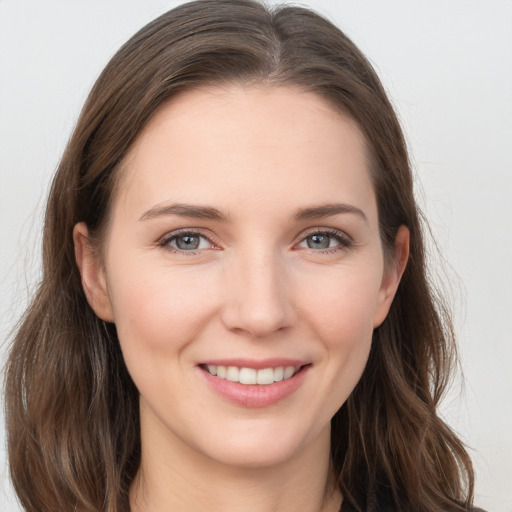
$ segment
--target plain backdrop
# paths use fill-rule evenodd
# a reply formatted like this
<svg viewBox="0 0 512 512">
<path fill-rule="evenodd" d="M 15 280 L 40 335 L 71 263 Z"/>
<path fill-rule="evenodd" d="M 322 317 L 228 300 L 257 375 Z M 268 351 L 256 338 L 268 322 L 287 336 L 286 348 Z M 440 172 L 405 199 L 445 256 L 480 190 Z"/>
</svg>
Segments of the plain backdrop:
<svg viewBox="0 0 512 512">
<path fill-rule="evenodd" d="M 443 406 L 442 414 L 467 443 L 474 458 L 477 475 L 476 502 L 490 512 L 512 512 L 512 377 L 512 292 L 512 2 L 508 0 L 312 0 L 301 2 L 328 16 L 349 35 L 373 62 L 400 116 L 408 140 L 416 178 L 416 195 L 427 215 L 443 257 L 432 251 L 432 261 L 444 284 L 450 282 L 449 296 L 454 308 L 464 379 L 458 376 Z M 0 341 L 0 361 L 5 361 L 5 341 L 39 277 L 41 224 L 48 185 L 80 108 L 95 78 L 119 46 L 148 21 L 181 2 L 166 0 L 0 0 Z M 0 512 L 19 512 L 7 475 L 3 420 L 0 429 Z"/>
</svg>

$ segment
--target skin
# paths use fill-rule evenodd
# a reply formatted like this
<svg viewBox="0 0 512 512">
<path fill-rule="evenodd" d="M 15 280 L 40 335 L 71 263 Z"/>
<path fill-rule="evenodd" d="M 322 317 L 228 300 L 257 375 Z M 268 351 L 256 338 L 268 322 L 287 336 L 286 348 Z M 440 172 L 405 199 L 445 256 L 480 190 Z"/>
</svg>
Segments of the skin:
<svg viewBox="0 0 512 512">
<path fill-rule="evenodd" d="M 185 91 L 160 108 L 131 148 L 120 169 L 121 177 L 102 251 L 95 251 L 88 242 L 87 226 L 78 223 L 74 232 L 77 261 L 89 302 L 99 317 L 116 325 L 126 364 L 140 392 L 142 465 L 131 491 L 132 510 L 173 511 L 338 511 L 342 499 L 338 491 L 332 491 L 329 463 L 330 420 L 357 384 L 368 358 L 373 329 L 385 320 L 408 256 L 408 231 L 404 226 L 398 232 L 392 261 L 385 265 L 379 232 L 376 200 L 369 174 L 365 140 L 355 122 L 336 112 L 320 97 L 291 88 L 236 86 Z M 309 368 L 299 388 L 287 398 L 267 407 L 245 407 L 225 399 L 207 386 L 198 362 L 229 357 L 254 359 L 292 357 L 308 362 Z M 227 219 L 189 217 L 161 210 L 176 203 L 211 207 L 220 211 Z M 170 235 L 181 229 L 202 234 L 196 251 L 180 250 Z M 349 211 L 296 219 L 297 210 L 335 204 L 349 205 Z M 312 243 L 315 231 L 330 247 L 322 249 Z"/>
</svg>

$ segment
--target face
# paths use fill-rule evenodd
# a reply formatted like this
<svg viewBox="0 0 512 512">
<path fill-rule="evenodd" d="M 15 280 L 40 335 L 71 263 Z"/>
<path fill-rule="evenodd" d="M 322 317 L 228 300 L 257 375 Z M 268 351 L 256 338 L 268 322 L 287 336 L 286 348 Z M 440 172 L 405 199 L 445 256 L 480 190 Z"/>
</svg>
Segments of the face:
<svg viewBox="0 0 512 512">
<path fill-rule="evenodd" d="M 82 241 L 87 229 L 79 224 L 75 229 L 77 255 L 89 301 L 99 316 L 115 323 L 127 367 L 140 393 L 143 449 L 165 450 L 164 445 L 228 465 L 259 467 L 292 459 L 316 446 L 329 446 L 330 419 L 350 395 L 362 373 L 369 354 L 373 329 L 384 320 L 400 278 L 400 265 L 385 267 L 379 234 L 376 200 L 370 178 L 364 138 L 357 126 L 318 96 L 289 88 L 232 87 L 187 91 L 161 107 L 134 144 L 122 164 L 120 186 L 115 199 L 100 264 Z"/>
</svg>

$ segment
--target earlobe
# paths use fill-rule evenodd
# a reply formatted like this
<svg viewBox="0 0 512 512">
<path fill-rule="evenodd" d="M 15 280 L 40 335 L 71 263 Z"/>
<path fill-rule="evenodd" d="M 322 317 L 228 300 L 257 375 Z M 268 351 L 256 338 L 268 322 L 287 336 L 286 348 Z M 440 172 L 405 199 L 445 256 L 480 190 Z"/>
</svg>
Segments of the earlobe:
<svg viewBox="0 0 512 512">
<path fill-rule="evenodd" d="M 407 227 L 402 224 L 398 230 L 395 240 L 393 252 L 393 258 L 385 270 L 379 293 L 378 303 L 374 320 L 374 328 L 379 326 L 385 319 L 388 313 L 397 290 L 401 279 L 406 267 L 409 255 L 409 247 L 410 233 Z"/>
<path fill-rule="evenodd" d="M 80 272 L 82 285 L 89 304 L 99 318 L 109 322 L 114 322 L 114 318 L 108 291 L 107 283 L 104 269 L 96 250 L 91 245 L 87 226 L 83 222 L 75 225 L 73 232 L 73 237 L 76 262 Z"/>
</svg>

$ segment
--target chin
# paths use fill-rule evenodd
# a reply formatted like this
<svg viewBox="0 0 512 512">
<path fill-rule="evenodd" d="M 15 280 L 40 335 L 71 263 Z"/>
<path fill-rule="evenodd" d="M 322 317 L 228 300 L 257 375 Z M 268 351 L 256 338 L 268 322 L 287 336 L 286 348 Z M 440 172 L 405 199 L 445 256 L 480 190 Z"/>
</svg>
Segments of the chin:
<svg viewBox="0 0 512 512">
<path fill-rule="evenodd" d="M 278 447 L 267 441 L 253 443 L 250 447 L 246 444 L 240 446 L 235 443 L 231 443 L 226 448 L 216 449 L 210 454 L 211 458 L 221 464 L 227 466 L 239 468 L 254 469 L 266 468 L 278 466 L 294 458 L 297 453 L 296 447 L 289 446 L 285 446 L 281 443 Z"/>
<path fill-rule="evenodd" d="M 203 447 L 199 449 L 213 460 L 221 464 L 232 467 L 252 469 L 275 467 L 297 458 L 306 456 L 310 449 L 320 443 L 330 443 L 330 423 L 324 428 L 317 431 L 305 430 L 303 425 L 299 428 L 294 429 L 289 425 L 278 425 L 273 422 L 253 421 L 234 429 L 224 429 L 216 435 L 212 436 L 207 444 L 201 443 Z"/>
</svg>

